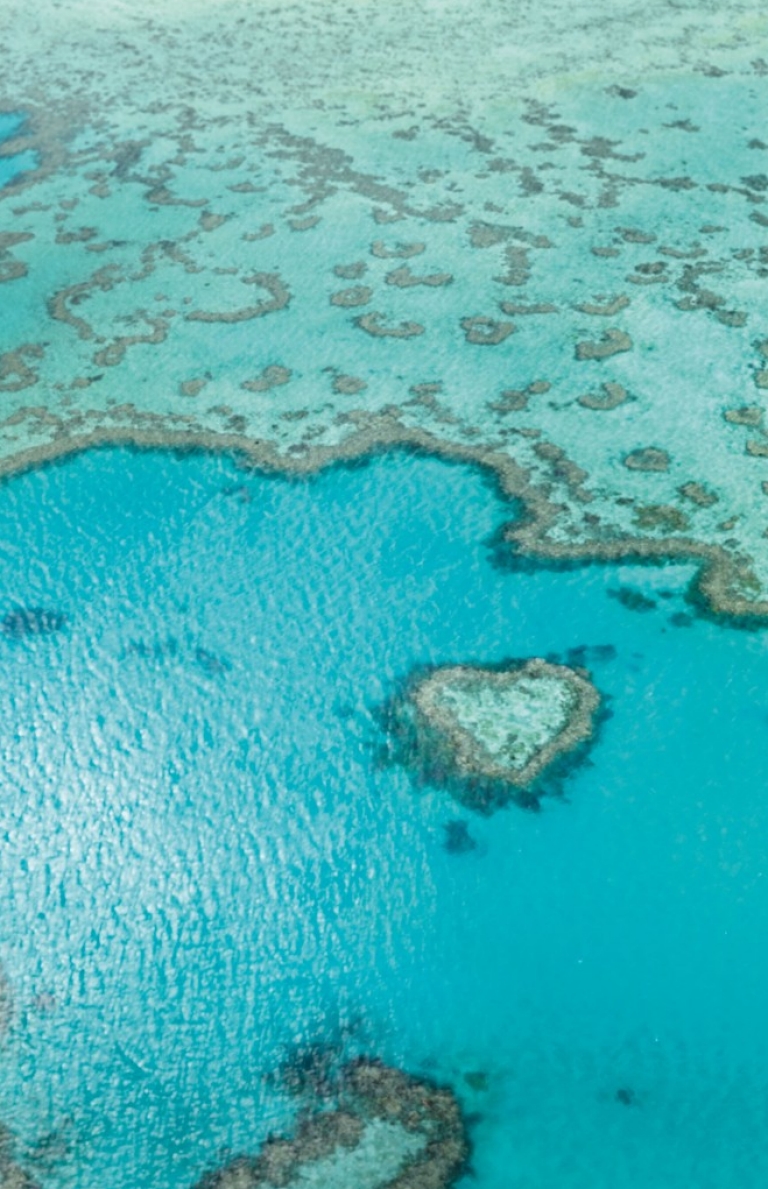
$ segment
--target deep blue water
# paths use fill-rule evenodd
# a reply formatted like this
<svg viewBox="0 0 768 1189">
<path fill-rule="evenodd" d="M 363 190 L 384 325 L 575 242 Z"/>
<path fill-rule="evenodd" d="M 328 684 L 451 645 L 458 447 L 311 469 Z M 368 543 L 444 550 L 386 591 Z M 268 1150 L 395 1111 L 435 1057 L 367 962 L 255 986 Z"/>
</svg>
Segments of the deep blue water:
<svg viewBox="0 0 768 1189">
<path fill-rule="evenodd" d="M 450 1082 L 472 1113 L 478 1189 L 749 1189 L 766 1183 L 768 924 L 768 638 L 701 621 L 675 628 L 690 568 L 587 567 L 567 572 L 508 573 L 492 567 L 488 541 L 511 512 L 477 471 L 396 454 L 299 482 L 248 474 L 222 458 L 108 450 L 8 480 L 0 490 L 0 614 L 17 603 L 65 612 L 65 630 L 20 641 L 1 637 L 0 957 L 17 993 L 15 1023 L 0 1053 L 0 1117 L 29 1140 L 61 1127 L 71 1150 L 45 1183 L 111 1189 L 186 1186 L 224 1149 L 254 1150 L 270 1129 L 289 1126 L 296 1108 L 265 1080 L 291 1043 L 329 1038 Z M 403 770 L 378 766 L 376 709 L 416 664 L 499 660 L 609 644 L 616 656 L 587 661 L 612 711 L 589 758 L 534 815 L 512 807 L 485 819 L 466 813 L 438 789 L 417 790 Z M 478 846 L 466 856 L 447 853 L 444 823 L 463 818 Z M 623 585 L 655 598 L 654 610 L 632 611 L 608 593 Z M 471 1070 L 488 1073 L 488 1090 L 474 1092 L 463 1078 Z"/>
</svg>

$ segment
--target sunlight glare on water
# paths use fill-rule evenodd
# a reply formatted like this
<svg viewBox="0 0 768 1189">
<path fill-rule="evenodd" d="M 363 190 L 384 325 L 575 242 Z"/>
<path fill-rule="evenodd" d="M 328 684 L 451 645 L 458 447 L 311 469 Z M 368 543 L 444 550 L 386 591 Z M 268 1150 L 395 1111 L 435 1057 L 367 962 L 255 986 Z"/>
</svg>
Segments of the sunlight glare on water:
<svg viewBox="0 0 768 1189">
<path fill-rule="evenodd" d="M 1 1054 L 0 1116 L 31 1144 L 54 1131 L 67 1141 L 46 1183 L 106 1188 L 190 1185 L 226 1151 L 255 1151 L 269 1131 L 290 1129 L 297 1105 L 275 1086 L 273 1074 L 289 1046 L 327 1039 L 349 1054 L 368 1052 L 453 1085 L 472 1116 L 476 1173 L 492 1189 L 532 1178 L 544 1188 L 757 1184 L 768 1172 L 762 1137 L 765 962 L 755 944 L 767 912 L 765 634 L 736 632 L 700 621 L 675 627 L 690 567 L 585 567 L 565 573 L 495 568 L 488 542 L 510 511 L 478 471 L 398 454 L 297 482 L 239 472 L 224 459 L 109 449 L 7 481 L 0 497 L 2 587 L 10 602 L 66 616 L 58 632 L 0 639 L 3 664 L 0 947 L 14 994 L 14 1020 Z M 483 818 L 381 762 L 380 706 L 417 665 L 565 654 L 578 644 L 611 712 L 589 756 L 533 814 L 511 807 Z M 622 586 L 642 591 L 656 606 L 639 614 L 606 594 Z M 463 820 L 476 848 L 450 853 L 446 825 Z"/>
</svg>

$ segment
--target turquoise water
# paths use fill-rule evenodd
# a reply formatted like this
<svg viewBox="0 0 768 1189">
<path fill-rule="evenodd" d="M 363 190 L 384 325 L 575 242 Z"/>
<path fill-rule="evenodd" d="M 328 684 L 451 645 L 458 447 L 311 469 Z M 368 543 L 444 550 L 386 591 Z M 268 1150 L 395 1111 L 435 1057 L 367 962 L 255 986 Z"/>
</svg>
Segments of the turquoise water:
<svg viewBox="0 0 768 1189">
<path fill-rule="evenodd" d="M 585 567 L 564 572 L 509 570 L 493 565 L 493 535 L 512 512 L 480 472 L 399 453 L 297 482 L 245 473 L 224 458 L 108 450 L 16 477 L 0 488 L 0 612 L 22 603 L 67 615 L 62 631 L 21 639 L 0 636 L 2 795 L 0 802 L 0 957 L 16 993 L 15 1021 L 0 1053 L 0 1116 L 30 1144 L 56 1130 L 67 1149 L 45 1171 L 45 1184 L 108 1189 L 186 1186 L 229 1150 L 254 1150 L 269 1131 L 289 1127 L 297 1109 L 269 1079 L 289 1046 L 325 1039 L 451 1083 L 472 1119 L 474 1184 L 484 1189 L 721 1189 L 763 1185 L 768 1177 L 764 933 L 768 918 L 768 637 L 685 618 L 689 567 Z M 537 814 L 510 808 L 487 818 L 469 815 L 438 789 L 416 789 L 403 769 L 381 766 L 377 710 L 415 665 L 554 654 L 580 647 L 610 710 L 587 763 L 570 772 Z M 460 856 L 446 850 L 446 823 L 464 819 L 477 847 Z M 655 606 L 633 611 L 616 592 L 643 593 Z M 464 1075 L 485 1072 L 488 1089 L 472 1090 Z"/>
<path fill-rule="evenodd" d="M 0 187 L 8 184 L 26 170 L 34 168 L 37 164 L 37 154 L 31 151 L 27 151 L 5 158 L 0 155 Z M 20 134 L 24 124 L 24 117 L 18 114 L 0 112 L 0 144 Z"/>
</svg>

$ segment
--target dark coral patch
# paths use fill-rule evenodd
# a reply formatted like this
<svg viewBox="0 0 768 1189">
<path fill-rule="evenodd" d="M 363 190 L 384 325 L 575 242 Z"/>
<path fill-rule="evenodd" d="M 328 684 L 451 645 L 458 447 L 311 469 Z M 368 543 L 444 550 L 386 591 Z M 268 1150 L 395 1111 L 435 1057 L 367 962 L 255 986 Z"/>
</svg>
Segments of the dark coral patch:
<svg viewBox="0 0 768 1189">
<path fill-rule="evenodd" d="M 641 592 L 627 587 L 618 587 L 607 591 L 608 596 L 614 599 L 630 610 L 642 612 L 647 612 L 653 610 L 657 607 L 656 601 Z"/>
<path fill-rule="evenodd" d="M 43 635 L 48 635 L 63 629 L 67 623 L 67 616 L 60 612 L 40 607 L 17 607 L 6 613 L 0 621 L 0 631 L 7 636 L 14 639 Z"/>
<path fill-rule="evenodd" d="M 444 823 L 443 827 L 445 832 L 443 847 L 449 854 L 462 855 L 469 853 L 477 849 L 477 844 L 470 834 L 466 821 L 455 819 Z"/>
</svg>

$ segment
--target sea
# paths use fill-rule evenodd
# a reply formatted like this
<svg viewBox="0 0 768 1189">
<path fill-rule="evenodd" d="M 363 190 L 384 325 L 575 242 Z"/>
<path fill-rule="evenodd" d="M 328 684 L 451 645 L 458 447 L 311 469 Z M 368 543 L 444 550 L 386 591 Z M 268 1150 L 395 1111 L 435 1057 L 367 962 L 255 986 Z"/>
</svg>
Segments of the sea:
<svg viewBox="0 0 768 1189">
<path fill-rule="evenodd" d="M 768 1183 L 768 945 L 768 630 L 716 619 L 694 597 L 695 566 L 683 563 L 539 565 L 514 550 L 504 533 L 524 512 L 487 469 L 395 448 L 303 476 L 269 473 L 231 451 L 100 446 L 2 477 L 0 498 L 0 963 L 13 995 L 13 1014 L 0 1046 L 0 1121 L 17 1136 L 16 1158 L 45 1189 L 185 1189 L 238 1153 L 256 1153 L 267 1136 L 293 1133 L 300 1108 L 277 1074 L 291 1055 L 320 1048 L 343 1060 L 370 1055 L 451 1089 L 461 1102 L 472 1154 L 457 1189 L 760 1189 Z M 504 665 L 534 657 L 586 668 L 602 699 L 594 739 L 544 785 L 539 802 L 478 814 L 394 760 L 384 712 L 416 672 L 435 665 Z M 0 185 L 38 164 L 32 152 L 0 159 Z M 0 115 L 0 141 L 18 136 L 24 116 Z"/>
<path fill-rule="evenodd" d="M 498 542 L 515 509 L 479 469 L 397 451 L 298 480 L 258 473 L 223 454 L 93 450 L 6 480 L 0 492 L 0 586 L 10 603 L 55 614 L 57 630 L 1 637 L 0 949 L 15 998 L 15 1019 L 2 1051 L 0 1115 L 34 1153 L 42 1135 L 62 1141 L 45 1184 L 182 1189 L 230 1153 L 255 1150 L 268 1133 L 289 1132 L 297 1109 L 273 1073 L 296 1046 L 333 1045 L 346 1056 L 369 1053 L 452 1088 L 462 1102 L 474 1150 L 466 1186 L 602 1189 L 756 1186 L 768 1179 L 764 931 L 768 917 L 768 709 L 766 632 L 737 630 L 700 617 L 686 597 L 693 567 L 588 565 L 563 571 L 526 566 Z M 418 665 L 503 662 L 537 655 L 572 661 L 574 648 L 601 693 L 605 710 L 590 752 L 545 793 L 538 814 L 511 805 L 482 817 L 383 759 L 381 708 Z M 459 820 L 472 845 L 450 848 L 451 824 Z"/>
</svg>

